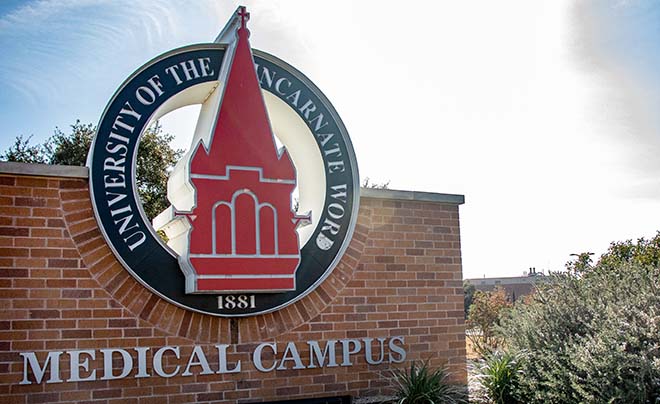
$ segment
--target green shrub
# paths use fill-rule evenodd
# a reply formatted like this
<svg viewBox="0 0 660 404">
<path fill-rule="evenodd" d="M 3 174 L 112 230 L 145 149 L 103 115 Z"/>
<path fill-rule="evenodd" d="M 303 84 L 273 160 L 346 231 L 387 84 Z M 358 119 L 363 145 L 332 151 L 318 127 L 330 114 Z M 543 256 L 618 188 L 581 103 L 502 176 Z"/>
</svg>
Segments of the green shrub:
<svg viewBox="0 0 660 404">
<path fill-rule="evenodd" d="M 398 404 L 460 404 L 467 403 L 465 390 L 463 387 L 452 384 L 449 380 L 450 373 L 444 368 L 431 369 L 428 362 L 424 362 L 420 365 L 413 361 L 410 365 L 410 369 L 393 369 L 393 373 L 396 391 L 395 395 Z"/>
<path fill-rule="evenodd" d="M 507 348 L 515 352 L 525 352 L 527 358 L 519 364 L 523 376 L 519 379 L 518 393 L 523 403 L 616 403 L 627 404 L 660 402 L 660 271 L 655 260 L 644 258 L 656 255 L 658 236 L 652 241 L 614 243 L 595 266 L 587 262 L 577 270 L 553 275 L 551 281 L 540 285 L 528 304 L 517 304 L 501 321 L 500 332 L 505 339 Z"/>
<path fill-rule="evenodd" d="M 480 397 L 484 402 L 496 404 L 514 404 L 518 402 L 515 396 L 517 391 L 520 374 L 521 361 L 519 356 L 506 352 L 496 351 L 477 363 L 476 370 L 476 377 L 481 389 Z"/>
<path fill-rule="evenodd" d="M 485 357 L 498 349 L 502 342 L 500 336 L 496 334 L 496 328 L 504 312 L 510 309 L 512 305 L 508 300 L 505 290 L 498 287 L 492 291 L 475 291 L 466 323 L 469 332 L 467 336 L 471 343 L 474 351 L 481 357 Z"/>
</svg>

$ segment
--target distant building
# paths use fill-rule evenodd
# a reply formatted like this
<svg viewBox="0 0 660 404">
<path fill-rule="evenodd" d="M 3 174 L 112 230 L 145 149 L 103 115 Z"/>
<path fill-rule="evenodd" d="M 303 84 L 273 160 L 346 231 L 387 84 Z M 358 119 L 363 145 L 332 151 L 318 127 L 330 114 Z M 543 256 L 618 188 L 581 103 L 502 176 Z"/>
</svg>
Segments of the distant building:
<svg viewBox="0 0 660 404">
<path fill-rule="evenodd" d="M 534 290 L 537 283 L 545 281 L 548 278 L 541 272 L 537 272 L 535 268 L 530 268 L 529 273 L 522 276 L 512 277 L 475 278 L 464 280 L 469 284 L 474 286 L 476 290 L 485 291 L 492 291 L 499 287 L 504 289 L 509 299 L 513 302 L 522 297 L 531 294 Z"/>
</svg>

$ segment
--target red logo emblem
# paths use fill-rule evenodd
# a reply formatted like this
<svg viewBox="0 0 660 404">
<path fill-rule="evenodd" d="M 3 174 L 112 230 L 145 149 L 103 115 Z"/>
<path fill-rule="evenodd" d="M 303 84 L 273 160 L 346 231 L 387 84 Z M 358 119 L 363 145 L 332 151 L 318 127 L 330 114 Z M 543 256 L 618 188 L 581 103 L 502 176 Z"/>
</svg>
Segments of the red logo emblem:
<svg viewBox="0 0 660 404">
<path fill-rule="evenodd" d="M 296 171 L 287 151 L 277 149 L 255 69 L 246 25 L 249 15 L 244 8 L 239 11 L 241 24 L 226 57 L 230 66 L 218 91 L 222 91 L 208 143 L 199 140 L 189 155 L 186 179 L 189 187 L 194 188 L 194 205 L 190 211 L 175 210 L 175 214 L 186 218 L 190 226 L 187 252 L 179 256 L 179 263 L 186 277 L 186 293 L 201 293 L 270 292 L 296 290 L 295 274 L 300 261 L 300 250 L 296 228 L 301 221 L 310 218 L 298 216 L 292 210 L 292 193 L 296 186 Z"/>
</svg>

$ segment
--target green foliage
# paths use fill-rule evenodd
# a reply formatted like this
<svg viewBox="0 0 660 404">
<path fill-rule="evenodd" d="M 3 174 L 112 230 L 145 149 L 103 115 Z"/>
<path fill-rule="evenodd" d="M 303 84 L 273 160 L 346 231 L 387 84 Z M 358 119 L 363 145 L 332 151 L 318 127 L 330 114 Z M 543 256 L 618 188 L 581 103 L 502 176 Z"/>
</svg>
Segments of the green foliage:
<svg viewBox="0 0 660 404">
<path fill-rule="evenodd" d="M 137 158 L 137 187 L 144 210 L 148 218 L 152 219 L 170 205 L 167 199 L 167 181 L 169 172 L 182 154 L 183 150 L 173 150 L 169 145 L 173 138 L 170 134 L 163 134 L 161 125 L 157 122 L 143 132 Z M 0 159 L 8 161 L 31 163 L 41 163 L 84 166 L 96 128 L 91 124 L 82 124 L 78 121 L 71 126 L 71 133 L 67 134 L 56 128 L 55 134 L 43 144 L 30 145 L 31 136 L 25 139 L 21 136 L 17 137 L 15 142 L 4 154 L 0 155 Z"/>
<path fill-rule="evenodd" d="M 85 166 L 88 152 L 96 130 L 92 124 L 81 124 L 78 119 L 75 124 L 71 125 L 71 134 L 66 134 L 56 127 L 54 135 L 48 140 L 44 146 L 49 157 L 49 164 Z"/>
<path fill-rule="evenodd" d="M 481 356 L 485 356 L 497 349 L 501 344 L 501 339 L 495 332 L 500 320 L 501 314 L 505 311 L 511 308 L 511 304 L 508 300 L 505 292 L 502 288 L 498 288 L 493 291 L 475 291 L 466 324 L 470 331 L 467 335 L 473 345 L 474 350 Z"/>
<path fill-rule="evenodd" d="M 506 352 L 498 351 L 486 356 L 479 364 L 477 368 L 478 379 L 483 391 L 482 401 L 495 404 L 516 404 L 518 401 L 515 396 L 521 374 L 520 370 L 521 366 L 520 356 Z"/>
<path fill-rule="evenodd" d="M 594 253 L 585 252 L 578 254 L 571 254 L 572 256 L 576 256 L 576 259 L 571 261 L 567 262 L 565 266 L 568 271 L 577 275 L 580 275 L 591 269 L 593 261 L 591 257 Z"/>
<path fill-rule="evenodd" d="M 470 284 L 467 280 L 463 282 L 464 296 L 464 305 L 465 317 L 467 320 L 468 316 L 470 307 L 473 302 L 474 298 L 474 294 L 476 290 L 474 285 Z"/>
<path fill-rule="evenodd" d="M 145 212 L 149 218 L 153 218 L 170 205 L 167 199 L 167 182 L 169 173 L 182 154 L 183 150 L 173 150 L 169 145 L 173 138 L 172 135 L 162 133 L 162 128 L 157 121 L 156 124 L 147 129 L 141 138 L 137 159 L 137 182 L 138 190 Z"/>
<path fill-rule="evenodd" d="M 410 369 L 393 369 L 396 393 L 397 404 L 456 404 L 467 403 L 464 388 L 450 383 L 449 378 L 450 375 L 445 368 L 431 369 L 428 362 L 424 362 L 420 365 L 413 361 L 410 365 Z"/>
<path fill-rule="evenodd" d="M 36 164 L 44 164 L 47 162 L 47 158 L 41 145 L 30 145 L 31 136 L 25 138 L 21 135 L 16 137 L 14 144 L 0 156 L 0 160 L 11 162 L 20 162 Z"/>
<path fill-rule="evenodd" d="M 660 231 L 652 239 L 648 240 L 641 238 L 635 243 L 631 240 L 620 242 L 615 242 L 611 243 L 607 252 L 599 259 L 598 266 L 602 268 L 613 268 L 628 263 L 632 264 L 636 263 L 645 266 L 649 266 L 657 268 L 660 267 Z"/>
<path fill-rule="evenodd" d="M 514 352 L 525 352 L 526 358 L 520 365 L 524 377 L 520 378 L 518 392 L 522 401 L 528 403 L 616 403 L 627 404 L 660 402 L 660 286 L 660 270 L 658 266 L 658 235 L 651 241 L 614 243 L 595 265 L 586 265 L 579 271 L 551 275 L 550 281 L 537 286 L 537 291 L 527 304 L 519 304 L 502 320 L 500 330 L 506 341 L 507 347 Z"/>
</svg>

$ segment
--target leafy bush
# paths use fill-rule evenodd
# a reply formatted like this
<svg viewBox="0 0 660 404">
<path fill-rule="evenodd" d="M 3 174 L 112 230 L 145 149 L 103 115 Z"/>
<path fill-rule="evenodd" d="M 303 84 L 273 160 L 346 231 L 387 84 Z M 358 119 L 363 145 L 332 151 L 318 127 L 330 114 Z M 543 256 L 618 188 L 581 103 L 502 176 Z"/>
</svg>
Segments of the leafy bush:
<svg viewBox="0 0 660 404">
<path fill-rule="evenodd" d="M 428 362 L 424 362 L 420 365 L 413 361 L 408 369 L 393 369 L 396 394 L 397 404 L 460 404 L 467 403 L 465 396 L 465 391 L 463 387 L 452 384 L 449 380 L 450 373 L 444 368 L 431 369 Z"/>
<path fill-rule="evenodd" d="M 169 172 L 183 154 L 183 150 L 174 150 L 169 146 L 173 139 L 172 135 L 163 133 L 161 125 L 157 122 L 145 130 L 142 136 L 137 157 L 137 171 L 136 176 L 138 192 L 146 214 L 151 220 L 170 205 L 167 196 L 167 181 Z M 83 124 L 77 121 L 71 127 L 71 133 L 67 134 L 58 128 L 54 129 L 56 133 L 43 144 L 30 145 L 31 137 L 25 138 L 18 136 L 13 145 L 0 156 L 0 160 L 15 162 L 85 166 L 89 149 L 96 130 L 92 124 Z"/>
<path fill-rule="evenodd" d="M 499 323 L 502 313 L 510 309 L 512 304 L 508 301 L 504 288 L 497 288 L 493 291 L 475 291 L 472 303 L 470 307 L 466 325 L 470 331 L 467 335 L 476 353 L 483 357 L 487 356 L 501 345 L 501 339 L 496 333 L 496 327 Z"/>
<path fill-rule="evenodd" d="M 519 304 L 502 319 L 500 330 L 506 341 L 507 347 L 515 352 L 526 352 L 526 360 L 519 365 L 524 377 L 519 378 L 518 393 L 523 403 L 616 403 L 627 404 L 660 402 L 660 271 L 657 258 L 660 235 L 649 241 L 641 239 L 635 244 L 631 242 L 614 243 L 594 266 L 585 261 L 575 270 L 565 273 L 552 275 L 552 280 L 539 286 L 528 304 Z"/>
<path fill-rule="evenodd" d="M 478 395 L 482 402 L 497 404 L 514 404 L 518 402 L 515 396 L 517 391 L 520 374 L 521 361 L 519 355 L 515 355 L 507 352 L 497 351 L 487 356 L 482 360 L 477 363 L 475 371 L 477 381 L 481 387 Z"/>
</svg>

